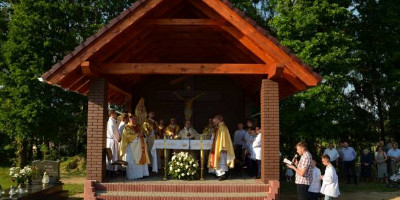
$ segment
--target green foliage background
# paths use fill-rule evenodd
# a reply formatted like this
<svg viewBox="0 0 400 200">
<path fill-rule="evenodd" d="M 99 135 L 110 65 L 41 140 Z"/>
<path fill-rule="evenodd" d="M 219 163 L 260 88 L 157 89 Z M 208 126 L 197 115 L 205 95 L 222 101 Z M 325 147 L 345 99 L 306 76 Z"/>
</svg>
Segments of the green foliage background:
<svg viewBox="0 0 400 200">
<path fill-rule="evenodd" d="M 309 64 L 325 78 L 322 84 L 281 101 L 281 144 L 289 153 L 296 142 L 301 139 L 305 140 L 311 145 L 332 140 L 350 140 L 357 149 L 370 147 L 372 143 L 394 137 L 399 141 L 400 117 L 399 87 L 400 83 L 400 4 L 395 0 L 230 0 L 234 5 L 267 29 L 304 61 Z M 15 163 L 23 166 L 32 159 L 44 155 L 34 155 L 28 150 L 34 145 L 45 150 L 55 146 L 67 146 L 64 154 L 74 155 L 85 151 L 87 98 L 39 82 L 37 78 L 76 46 L 131 4 L 135 0 L 77 0 L 73 1 L 61 0 L 0 0 L 0 137 L 0 152 L 2 157 L 15 158 Z"/>
</svg>

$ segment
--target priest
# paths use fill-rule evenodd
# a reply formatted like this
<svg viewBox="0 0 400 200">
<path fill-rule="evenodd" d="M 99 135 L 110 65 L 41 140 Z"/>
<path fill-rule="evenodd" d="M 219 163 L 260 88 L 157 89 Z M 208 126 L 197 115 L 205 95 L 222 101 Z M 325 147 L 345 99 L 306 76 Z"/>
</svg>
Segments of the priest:
<svg viewBox="0 0 400 200">
<path fill-rule="evenodd" d="M 209 172 L 211 173 L 215 173 L 219 180 L 221 181 L 229 178 L 229 168 L 234 168 L 234 163 L 235 155 L 229 131 L 223 120 L 223 117 L 220 115 L 216 115 L 213 120 L 215 126 L 215 133 L 212 139 L 213 141 L 209 156 L 208 164 Z"/>
<path fill-rule="evenodd" d="M 143 133 L 140 126 L 137 123 L 136 117 L 129 113 L 129 122 L 124 128 L 122 135 L 121 146 L 120 151 L 120 155 L 128 164 L 126 171 L 126 175 L 128 179 L 137 179 L 149 176 L 148 165 L 150 163 L 150 159 L 147 151 L 147 147 Z"/>
<path fill-rule="evenodd" d="M 209 118 L 208 121 L 208 123 L 205 127 L 202 134 L 203 138 L 203 139 L 207 140 L 211 138 L 214 132 L 214 127 L 213 118 Z"/>
<path fill-rule="evenodd" d="M 167 136 L 167 138 L 172 139 L 176 139 L 180 136 L 178 135 L 180 130 L 179 124 L 178 126 L 176 123 L 176 122 L 175 118 L 171 118 L 170 120 L 170 124 L 166 127 L 165 132 L 165 133 Z"/>
<path fill-rule="evenodd" d="M 155 113 L 156 112 L 153 111 L 149 112 L 149 115 L 145 122 L 143 123 L 142 127 L 144 131 L 148 148 L 149 155 L 153 147 L 154 141 L 155 140 L 157 135 L 158 135 L 158 124 L 156 120 L 154 119 L 155 115 Z M 161 163 L 160 162 L 156 163 L 153 162 L 153 165 L 157 164 L 159 168 L 161 167 Z M 159 153 L 157 154 L 158 160 L 160 160 L 160 158 Z"/>
<path fill-rule="evenodd" d="M 180 130 L 179 135 L 180 138 L 185 140 L 186 139 L 193 139 L 198 136 L 198 132 L 193 128 L 190 121 L 186 121 L 185 124 L 184 128 Z"/>
</svg>

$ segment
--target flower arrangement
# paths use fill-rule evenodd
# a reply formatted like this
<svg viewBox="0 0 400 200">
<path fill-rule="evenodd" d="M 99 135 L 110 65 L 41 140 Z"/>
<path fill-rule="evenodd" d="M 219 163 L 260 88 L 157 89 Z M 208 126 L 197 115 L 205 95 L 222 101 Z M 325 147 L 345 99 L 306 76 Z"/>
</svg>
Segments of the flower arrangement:
<svg viewBox="0 0 400 200">
<path fill-rule="evenodd" d="M 28 179 L 32 177 L 34 175 L 34 171 L 31 166 L 26 166 L 22 169 L 19 167 L 14 167 L 10 168 L 10 172 L 11 180 L 12 182 L 23 183 Z"/>
<path fill-rule="evenodd" d="M 199 166 L 198 161 L 194 159 L 191 155 L 188 154 L 188 152 L 182 152 L 178 153 L 174 153 L 174 155 L 168 165 L 169 165 L 169 169 L 168 174 L 173 178 L 178 179 L 182 179 L 193 180 L 199 170 Z"/>
</svg>

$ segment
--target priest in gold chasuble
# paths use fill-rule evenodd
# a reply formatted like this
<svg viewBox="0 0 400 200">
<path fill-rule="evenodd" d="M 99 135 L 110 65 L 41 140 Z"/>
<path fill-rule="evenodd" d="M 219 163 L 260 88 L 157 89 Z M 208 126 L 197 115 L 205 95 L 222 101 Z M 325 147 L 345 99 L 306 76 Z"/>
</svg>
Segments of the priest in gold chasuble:
<svg viewBox="0 0 400 200">
<path fill-rule="evenodd" d="M 209 156 L 208 167 L 210 173 L 215 173 L 219 178 L 219 180 L 223 180 L 228 178 L 228 174 L 229 168 L 234 168 L 234 163 L 235 155 L 231 139 L 228 128 L 223 121 L 223 117 L 220 115 L 216 115 L 213 120 L 216 127 L 214 137 L 212 138 L 213 142 L 210 152 Z"/>
<path fill-rule="evenodd" d="M 149 115 L 145 122 L 143 123 L 142 127 L 146 136 L 146 137 L 148 148 L 149 155 L 152 148 L 157 135 L 158 135 L 158 125 L 157 121 L 154 120 L 155 114 L 155 112 L 149 112 Z M 161 162 L 157 163 L 159 167 L 161 167 L 160 163 Z M 159 155 L 158 156 L 158 160 L 160 160 Z"/>
<path fill-rule="evenodd" d="M 166 134 L 168 139 L 177 139 L 179 137 L 179 133 L 180 129 L 179 125 L 176 124 L 176 122 L 175 118 L 171 118 L 170 120 L 170 124 L 166 127 L 165 131 L 165 135 Z"/>
<path fill-rule="evenodd" d="M 128 179 L 137 179 L 142 178 L 149 175 L 148 164 L 150 164 L 150 160 L 149 155 L 147 149 L 146 141 L 143 135 L 141 128 L 137 123 L 136 117 L 129 113 L 129 123 L 125 127 L 122 133 L 122 138 L 121 142 L 120 155 L 128 164 L 126 171 L 126 175 Z"/>
</svg>

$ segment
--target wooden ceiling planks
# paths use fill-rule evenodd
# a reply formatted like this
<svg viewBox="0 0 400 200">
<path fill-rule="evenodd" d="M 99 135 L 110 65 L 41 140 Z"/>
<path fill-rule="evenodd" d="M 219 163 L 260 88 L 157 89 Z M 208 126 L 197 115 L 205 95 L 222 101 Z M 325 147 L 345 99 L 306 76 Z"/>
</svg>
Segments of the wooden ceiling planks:
<svg viewBox="0 0 400 200">
<path fill-rule="evenodd" d="M 278 66 L 284 66 L 280 75 L 274 77 L 274 81 L 280 82 L 280 93 L 284 96 L 289 95 L 315 85 L 322 79 L 278 42 L 264 30 L 254 26 L 255 22 L 243 17 L 243 13 L 218 0 L 177 0 L 173 1 L 159 0 L 147 0 L 137 2 L 93 36 L 42 76 L 45 81 L 84 94 L 89 92 L 89 73 L 85 76 L 82 72 L 92 67 L 80 68 L 82 62 L 88 61 L 97 65 L 104 72 L 109 73 L 104 67 L 107 63 L 112 64 L 123 71 L 118 72 L 114 69 L 111 74 L 100 74 L 117 85 L 121 85 L 131 91 L 151 74 L 227 74 L 234 79 L 250 94 L 255 94 L 259 91 L 261 80 L 265 78 Z M 115 91 L 109 94 L 114 96 L 112 101 L 121 101 L 121 94 Z M 231 74 L 248 74 L 240 76 L 236 76 Z M 281 92 L 285 87 L 289 88 L 285 91 Z M 121 73 L 128 72 L 128 76 Z"/>
</svg>

